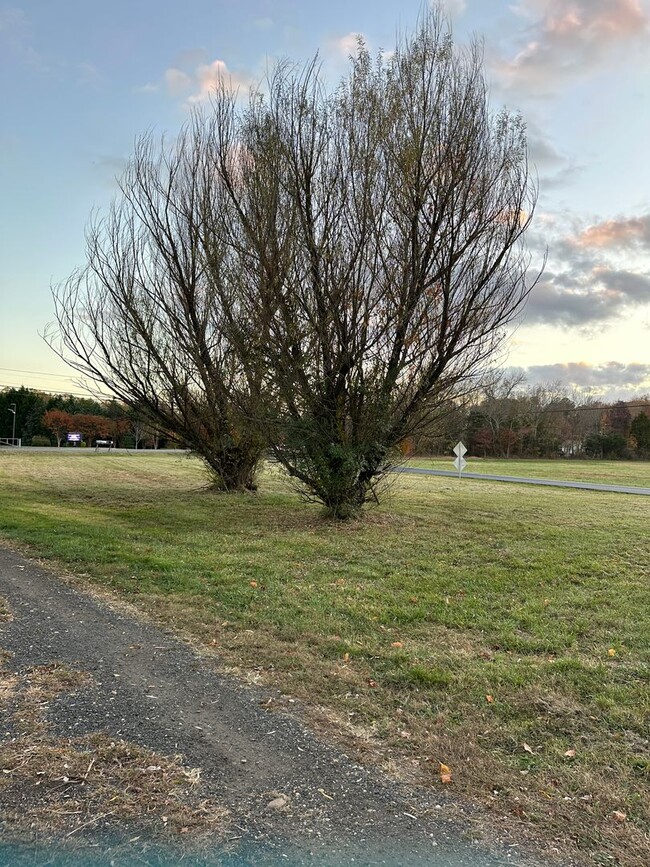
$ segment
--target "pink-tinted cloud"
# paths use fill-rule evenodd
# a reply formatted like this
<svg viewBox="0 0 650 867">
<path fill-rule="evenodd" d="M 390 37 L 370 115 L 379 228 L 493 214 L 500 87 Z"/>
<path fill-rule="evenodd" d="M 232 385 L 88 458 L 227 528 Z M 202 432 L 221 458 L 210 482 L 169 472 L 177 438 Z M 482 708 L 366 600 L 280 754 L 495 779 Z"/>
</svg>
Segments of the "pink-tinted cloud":
<svg viewBox="0 0 650 867">
<path fill-rule="evenodd" d="M 219 87 L 224 87 L 231 92 L 247 92 L 253 83 L 252 78 L 246 74 L 236 73 L 228 69 L 224 61 L 217 59 L 211 63 L 199 66 L 195 73 L 198 86 L 198 91 L 190 98 L 190 102 L 197 102 L 206 101 Z"/>
<path fill-rule="evenodd" d="M 194 104 L 206 101 L 222 86 L 232 93 L 239 92 L 247 93 L 253 82 L 252 78 L 246 74 L 238 73 L 229 70 L 224 60 L 217 59 L 209 63 L 201 64 L 190 72 L 174 67 L 167 69 L 164 75 L 165 84 L 169 94 L 176 98 L 181 97 L 187 99 L 187 103 Z"/>
<path fill-rule="evenodd" d="M 604 221 L 589 227 L 574 239 L 573 243 L 578 247 L 595 249 L 624 248 L 639 246 L 650 249 L 650 214 L 640 217 Z"/>
<path fill-rule="evenodd" d="M 642 0 L 519 0 L 513 11 L 532 22 L 526 29 L 527 42 L 512 60 L 502 60 L 496 64 L 496 72 L 504 86 L 539 94 L 552 93 L 560 82 L 572 77 L 587 74 L 623 52 L 629 52 L 634 45 L 650 44 L 650 20 L 647 7 Z"/>
</svg>

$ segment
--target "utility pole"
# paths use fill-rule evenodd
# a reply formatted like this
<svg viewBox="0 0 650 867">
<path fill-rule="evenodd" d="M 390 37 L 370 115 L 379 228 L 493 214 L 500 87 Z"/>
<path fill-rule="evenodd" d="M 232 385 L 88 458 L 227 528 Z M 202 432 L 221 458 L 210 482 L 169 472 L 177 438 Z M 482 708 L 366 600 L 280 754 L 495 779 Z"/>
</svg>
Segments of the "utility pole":
<svg viewBox="0 0 650 867">
<path fill-rule="evenodd" d="M 12 437 L 12 444 L 16 445 L 15 444 L 15 437 L 16 415 L 16 403 L 10 403 L 8 412 L 9 411 L 13 413 Z"/>
</svg>

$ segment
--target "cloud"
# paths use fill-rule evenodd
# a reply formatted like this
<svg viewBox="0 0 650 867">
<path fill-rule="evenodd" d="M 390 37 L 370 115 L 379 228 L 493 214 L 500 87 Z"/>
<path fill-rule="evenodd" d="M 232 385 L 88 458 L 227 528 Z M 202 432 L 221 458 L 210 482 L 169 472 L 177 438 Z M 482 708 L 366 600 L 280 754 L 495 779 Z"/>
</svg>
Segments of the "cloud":
<svg viewBox="0 0 650 867">
<path fill-rule="evenodd" d="M 172 67 L 166 70 L 164 74 L 164 79 L 167 91 L 172 97 L 184 96 L 191 90 L 194 83 L 192 77 L 180 69 Z"/>
<path fill-rule="evenodd" d="M 615 249 L 635 247 L 644 247 L 650 250 L 650 214 L 639 217 L 623 218 L 604 221 L 590 226 L 576 237 L 573 242 L 576 246 L 589 249 Z"/>
<path fill-rule="evenodd" d="M 593 276 L 605 290 L 606 294 L 626 302 L 638 302 L 643 303 L 650 302 L 650 275 L 623 270 L 615 270 L 602 266 L 598 266 L 593 271 Z"/>
<path fill-rule="evenodd" d="M 629 56 L 633 47 L 650 43 L 650 30 L 648 14 L 639 0 L 520 0 L 512 10 L 518 15 L 532 22 L 524 31 L 526 42 L 511 60 L 500 59 L 495 65 L 495 71 L 504 87 L 538 95 L 550 95 L 566 80 L 586 75 L 617 57 Z"/>
<path fill-rule="evenodd" d="M 600 330 L 604 324 L 614 321 L 623 315 L 650 315 L 650 217 L 621 217 L 611 220 L 588 222 L 570 211 L 556 212 L 538 212 L 527 240 L 532 257 L 537 258 L 544 249 L 549 254 L 547 267 L 539 282 L 532 290 L 523 318 L 523 325 L 543 324 L 584 330 Z"/>
<path fill-rule="evenodd" d="M 555 148 L 549 137 L 541 131 L 528 124 L 528 154 L 530 161 L 540 169 L 554 169 L 565 166 L 567 162 L 567 158 Z"/>
<path fill-rule="evenodd" d="M 533 383 L 560 381 L 578 388 L 594 389 L 598 390 L 623 388 L 632 389 L 650 387 L 650 364 L 640 363 L 632 363 L 626 364 L 613 361 L 603 364 L 595 365 L 584 362 L 571 362 L 531 366 L 527 368 L 527 379 Z"/>
<path fill-rule="evenodd" d="M 467 5 L 466 0 L 430 0 L 430 5 L 432 8 L 439 7 L 452 18 L 460 17 L 466 10 Z"/>
<path fill-rule="evenodd" d="M 585 290 L 581 286 L 577 287 L 575 279 L 571 274 L 565 273 L 548 275 L 535 286 L 526 306 L 523 318 L 524 325 L 547 324 L 558 326 L 586 328 L 595 326 L 613 318 L 620 312 L 621 302 L 619 298 L 606 292 Z"/>
<path fill-rule="evenodd" d="M 15 7 L 0 9 L 0 51 L 14 57 L 22 64 L 42 73 L 50 73 L 52 69 L 52 64 L 36 51 L 32 44 L 33 34 L 30 20 L 23 10 Z"/>
<path fill-rule="evenodd" d="M 164 80 L 167 91 L 172 97 L 185 97 L 188 103 L 193 104 L 207 101 L 210 97 L 219 87 L 224 86 L 229 91 L 233 93 L 240 91 L 247 92 L 253 85 L 253 80 L 249 75 L 235 72 L 229 70 L 224 60 L 216 59 L 210 63 L 202 64 L 189 73 L 177 67 L 171 67 L 164 72 Z"/>
<path fill-rule="evenodd" d="M 362 40 L 365 44 L 366 40 L 363 34 L 358 32 L 349 32 L 349 33 L 335 40 L 333 46 L 336 52 L 341 56 L 346 59 L 350 57 L 356 57 L 359 46 L 359 41 Z"/>
<path fill-rule="evenodd" d="M 200 66 L 195 73 L 200 90 L 190 98 L 190 102 L 198 102 L 207 100 L 219 87 L 224 86 L 231 92 L 246 91 L 252 86 L 253 82 L 252 78 L 245 74 L 240 74 L 230 71 L 224 61 L 217 59 L 211 63 Z"/>
<path fill-rule="evenodd" d="M 550 137 L 544 130 L 540 124 L 531 119 L 527 123 L 527 139 L 529 163 L 539 172 L 539 182 L 541 194 L 555 188 L 565 189 L 567 185 L 575 181 L 584 170 L 583 166 L 557 148 Z"/>
<path fill-rule="evenodd" d="M 0 9 L 0 34 L 8 34 L 14 37 L 19 37 L 26 36 L 29 31 L 29 23 L 24 11 L 15 7 Z"/>
<path fill-rule="evenodd" d="M 546 273 L 531 293 L 524 315 L 524 325 L 542 324 L 587 329 L 596 327 L 621 315 L 630 308 L 650 302 L 650 275 L 619 269 L 612 269 L 599 264 L 586 271 L 578 266 L 556 273 Z"/>
<path fill-rule="evenodd" d="M 159 85 L 151 83 L 147 83 L 140 86 L 136 86 L 131 90 L 135 93 L 143 94 L 154 93 L 159 91 Z"/>
</svg>

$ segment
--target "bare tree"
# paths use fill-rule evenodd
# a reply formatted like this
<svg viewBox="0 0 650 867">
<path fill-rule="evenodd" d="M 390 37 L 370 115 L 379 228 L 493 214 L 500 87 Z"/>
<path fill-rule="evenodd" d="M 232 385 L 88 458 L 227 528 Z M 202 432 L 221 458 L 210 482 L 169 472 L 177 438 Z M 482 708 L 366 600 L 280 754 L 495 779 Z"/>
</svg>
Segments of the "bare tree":
<svg viewBox="0 0 650 867">
<path fill-rule="evenodd" d="M 361 42 L 349 74 L 333 94 L 325 90 L 316 61 L 301 70 L 281 64 L 270 79 L 268 96 L 255 95 L 243 111 L 224 87 L 215 99 L 211 135 L 219 179 L 229 203 L 217 212 L 211 234 L 227 238 L 228 261 L 219 271 L 219 285 L 227 292 L 237 283 L 237 304 L 225 304 L 231 312 L 230 335 L 256 374 L 261 360 L 265 372 L 263 413 L 276 456 L 306 495 L 320 501 L 339 519 L 353 515 L 375 494 L 376 485 L 392 464 L 395 445 L 424 426 L 446 399 L 470 391 L 505 337 L 505 329 L 521 308 L 531 287 L 522 240 L 531 220 L 537 194 L 528 174 L 524 123 L 518 116 L 490 113 L 479 45 L 458 51 L 439 14 L 425 15 L 415 36 L 404 39 L 391 59 L 372 59 Z"/>
<path fill-rule="evenodd" d="M 477 409 L 478 414 L 490 432 L 489 440 L 494 453 L 502 457 L 510 457 L 512 446 L 516 443 L 520 429 L 524 426 L 523 385 L 525 381 L 525 373 L 519 369 L 492 370 L 487 374 L 481 389 L 483 398 Z"/>
<path fill-rule="evenodd" d="M 87 232 L 87 265 L 53 290 L 57 323 L 45 336 L 60 356 L 85 376 L 103 385 L 146 420 L 201 456 L 209 469 L 215 486 L 228 491 L 253 488 L 254 473 L 263 445 L 247 410 L 251 374 L 246 378 L 223 330 L 223 312 L 206 269 L 206 244 L 214 254 L 215 243 L 206 237 L 209 216 L 217 198 L 210 155 L 200 122 L 195 118 L 171 147 L 157 146 L 149 135 L 140 139 L 129 166 L 120 183 L 121 194 L 105 219 L 94 219 Z"/>
</svg>

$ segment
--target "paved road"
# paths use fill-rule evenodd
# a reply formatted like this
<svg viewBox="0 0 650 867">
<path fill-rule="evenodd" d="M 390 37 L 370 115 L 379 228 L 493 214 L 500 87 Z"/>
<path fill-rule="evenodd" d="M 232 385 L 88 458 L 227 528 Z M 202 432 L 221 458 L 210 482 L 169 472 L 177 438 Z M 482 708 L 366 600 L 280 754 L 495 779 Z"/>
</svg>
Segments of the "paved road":
<svg viewBox="0 0 650 867">
<path fill-rule="evenodd" d="M 616 485 L 574 481 L 566 481 L 524 477 L 503 476 L 469 472 L 463 472 L 463 478 L 525 484 L 570 488 L 650 496 L 650 488 L 620 485 Z M 440 476 L 457 478 L 459 473 L 452 471 L 438 470 L 410 467 L 400 467 L 395 470 L 399 473 Z"/>
<path fill-rule="evenodd" d="M 327 745 L 283 709 L 269 714 L 268 699 L 282 708 L 282 695 L 246 686 L 215 671 L 213 666 L 168 632 L 137 620 L 70 586 L 55 573 L 0 546 L 0 596 L 7 600 L 13 620 L 0 624 L 0 645 L 13 655 L 5 667 L 18 673 L 57 660 L 89 673 L 92 685 L 50 704 L 50 726 L 63 737 L 76 737 L 96 730 L 170 754 L 181 752 L 190 766 L 200 767 L 210 795 L 221 799 L 233 817 L 241 848 L 226 855 L 215 854 L 214 865 L 329 865 L 389 865 L 393 867 L 501 867 L 528 864 L 515 847 L 495 854 L 470 842 L 471 832 L 461 806 L 438 790 L 409 790 L 354 762 L 350 757 Z M 0 864 L 43 864 L 43 860 L 24 861 L 16 852 L 6 853 L 0 841 Z M 287 794 L 289 808 L 275 812 L 267 808 L 273 793 Z M 0 830 L 2 825 L 3 799 L 9 790 L 0 787 Z M 146 863 L 123 859 L 123 852 L 116 864 Z M 113 862 L 95 858 L 94 866 Z M 58 856 L 46 863 L 59 865 Z"/>
</svg>

